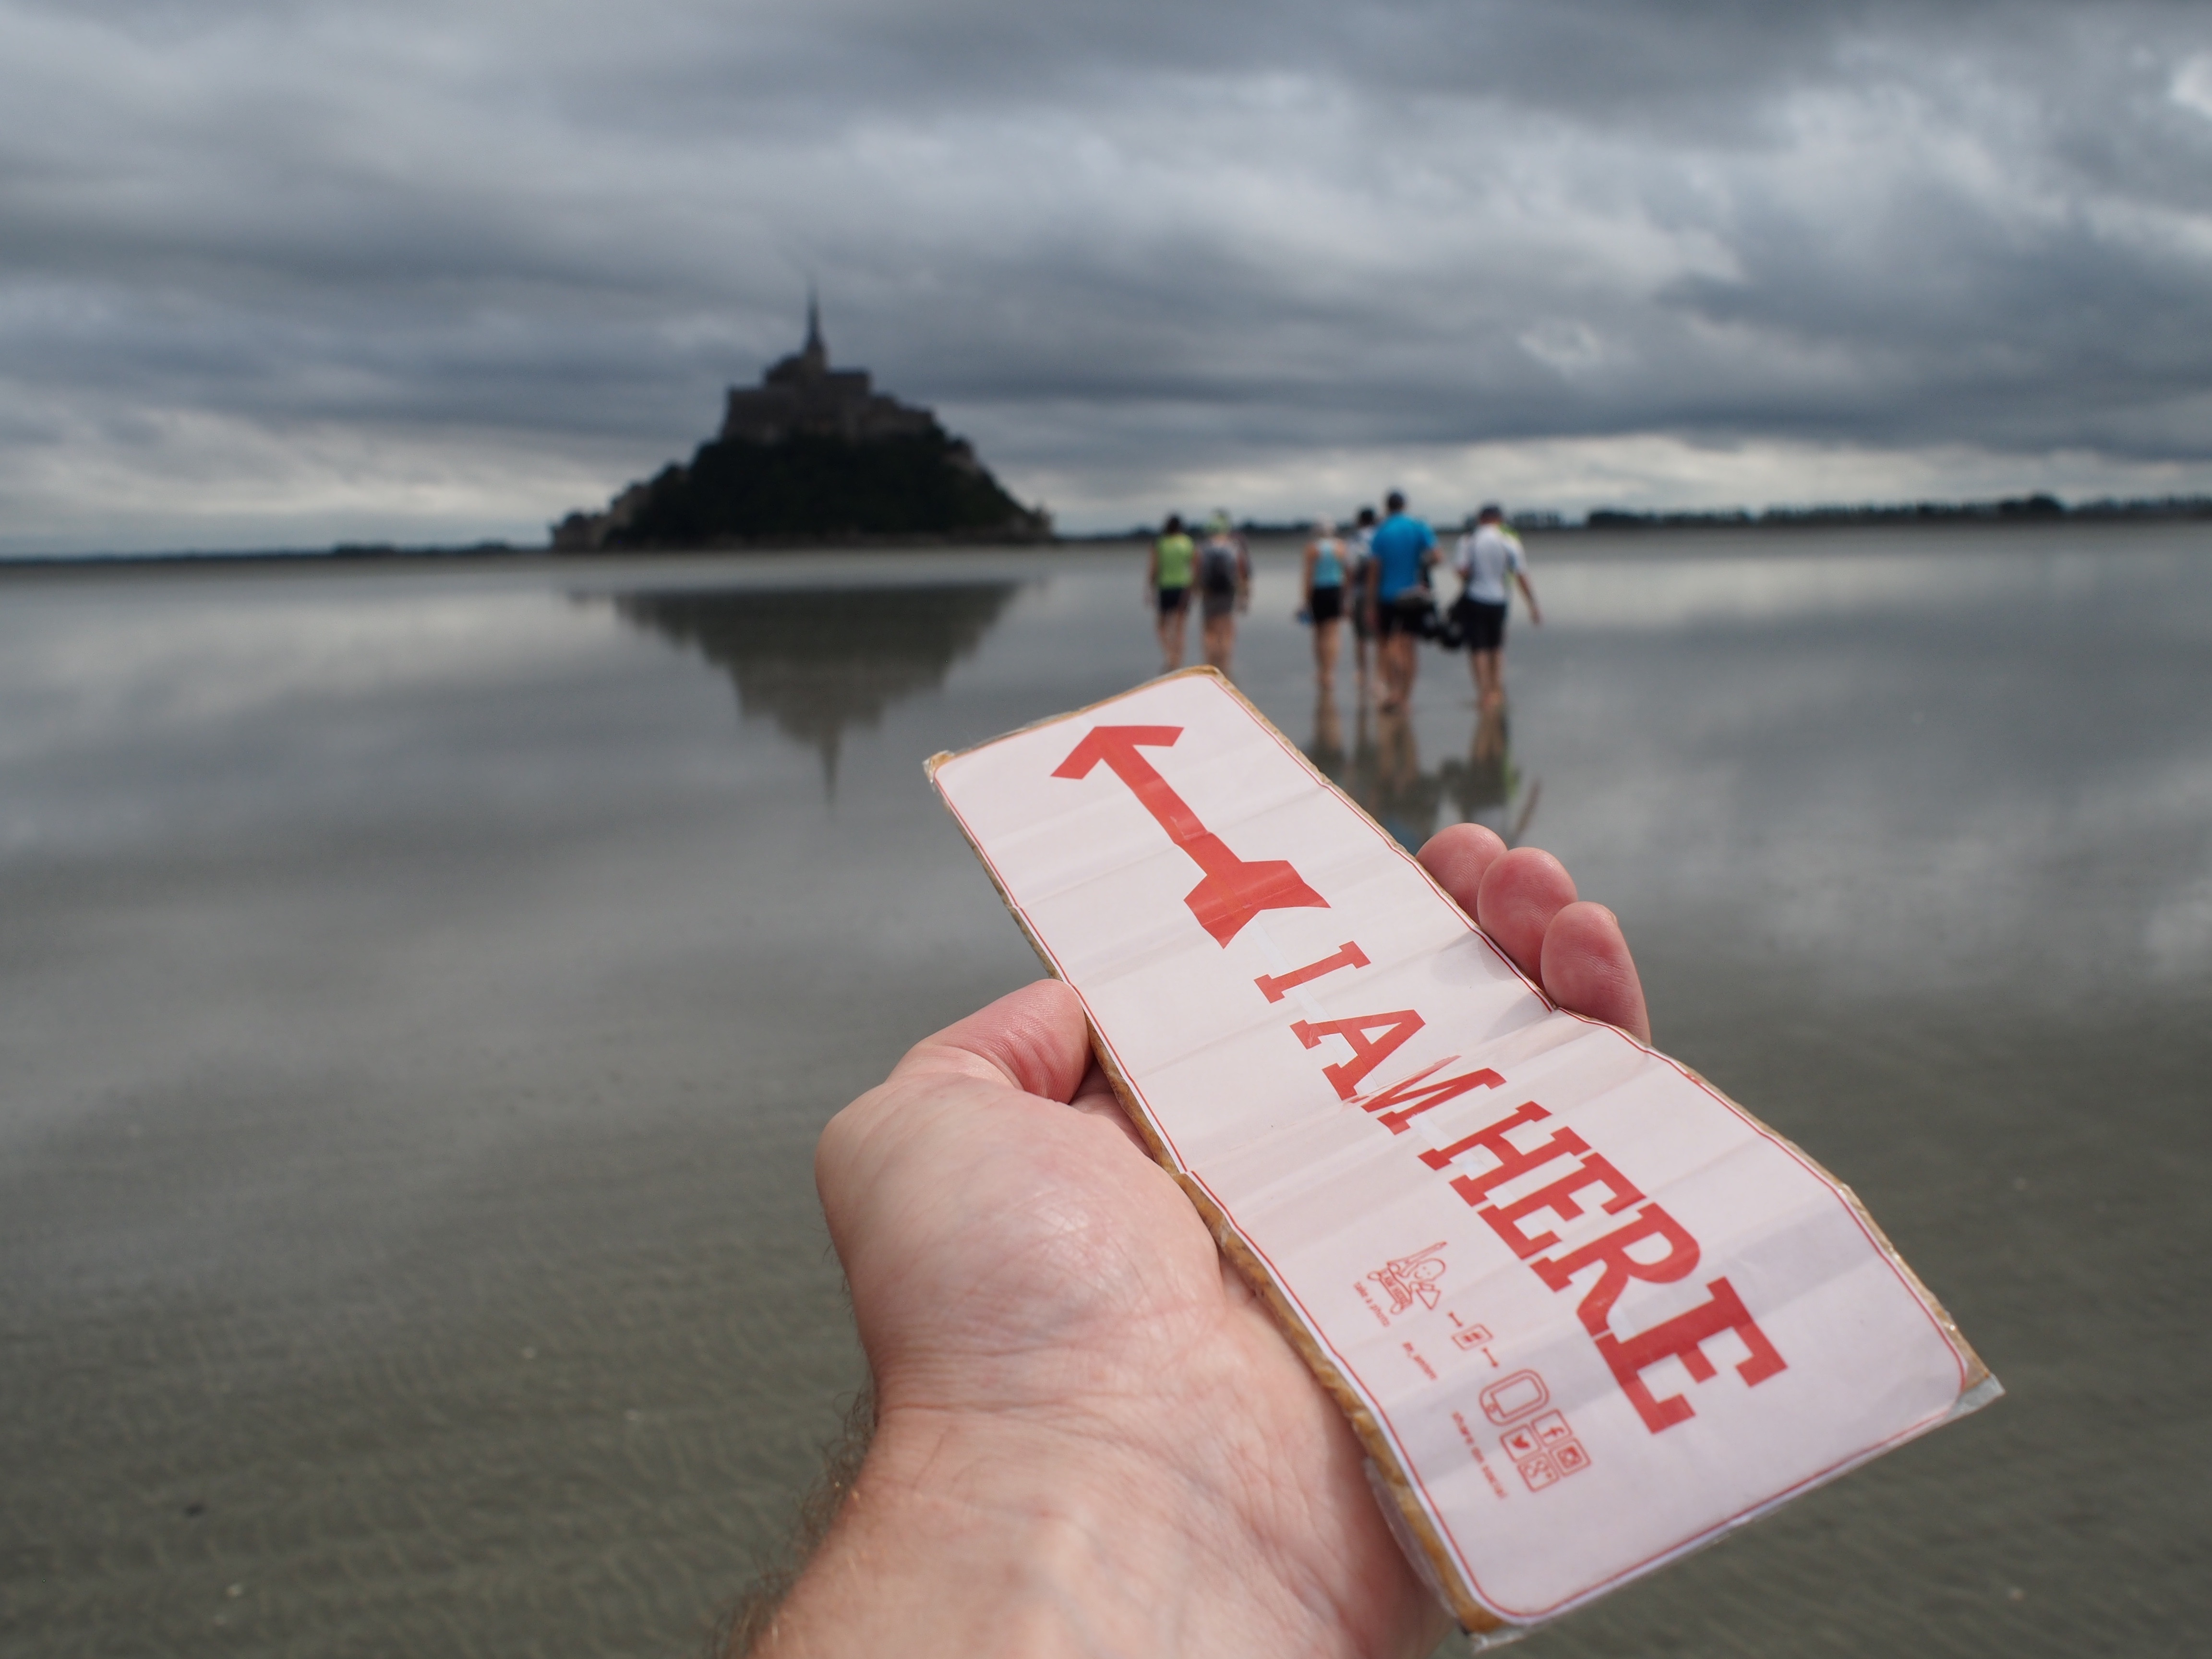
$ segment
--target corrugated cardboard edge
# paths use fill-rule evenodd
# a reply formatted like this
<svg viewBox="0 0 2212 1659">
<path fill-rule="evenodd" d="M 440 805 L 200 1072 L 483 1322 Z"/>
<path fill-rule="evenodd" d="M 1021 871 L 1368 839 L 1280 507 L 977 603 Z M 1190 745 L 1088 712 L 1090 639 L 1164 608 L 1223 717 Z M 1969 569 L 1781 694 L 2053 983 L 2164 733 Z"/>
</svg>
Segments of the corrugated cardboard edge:
<svg viewBox="0 0 2212 1659">
<path fill-rule="evenodd" d="M 1222 1252 L 1271 1311 L 1280 1330 L 1347 1419 L 1371 1461 L 1373 1484 L 1395 1503 L 1393 1531 L 1417 1544 L 1423 1559 L 1413 1563 L 1466 1631 L 1494 1640 L 1534 1626 L 1505 1620 L 1480 1602 L 1436 1529 L 1380 1425 L 1297 1315 L 1281 1287 L 1219 1206 L 1177 1164 L 1093 1025 L 1091 1034 L 1093 1055 L 1153 1158 L 1174 1178 L 1206 1224 Z M 1924 1306 L 1957 1352 L 1966 1377 L 1954 1411 L 1926 1425 L 1922 1433 L 1993 1400 L 2002 1391 L 1954 1322 L 1888 1239 L 1853 1191 L 1806 1152 L 1691 1068 L 1642 1044 L 1638 1045 L 1678 1068 L 1793 1154 L 1845 1203 L 1876 1247 Z M 1147 683 L 1199 675 L 1215 679 L 1325 787 L 1364 818 L 1370 815 L 1324 775 L 1219 671 L 1202 665 L 1177 671 Z M 988 881 L 1050 976 L 1059 977 L 1056 964 L 974 842 L 969 841 Z M 964 755 L 1030 731 L 1075 720 L 1144 688 L 1141 684 L 1073 710 L 1056 714 L 958 752 Z M 1769 1510 L 1766 1504 L 1713 1530 L 1667 1560 L 1711 1543 Z M 958 754 L 940 750 L 925 762 L 925 773 L 934 787 L 939 769 Z M 1412 860 L 1440 896 L 1457 908 L 1456 902 L 1417 860 Z M 1556 1010 L 1540 988 L 1521 975 L 1532 992 Z"/>
</svg>

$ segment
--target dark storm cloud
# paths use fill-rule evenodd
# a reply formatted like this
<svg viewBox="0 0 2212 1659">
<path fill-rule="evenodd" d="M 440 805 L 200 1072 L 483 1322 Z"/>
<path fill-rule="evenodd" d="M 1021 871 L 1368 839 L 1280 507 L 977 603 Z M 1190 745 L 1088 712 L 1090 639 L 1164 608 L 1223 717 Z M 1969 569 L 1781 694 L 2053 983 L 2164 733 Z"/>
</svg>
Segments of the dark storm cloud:
<svg viewBox="0 0 2212 1659">
<path fill-rule="evenodd" d="M 1016 4 L 1012 0 L 617 7 L 596 0 L 473 0 L 442 6 L 0 2 L 0 497 L 15 542 L 143 542 L 167 503 L 213 524 L 352 527 L 374 519 L 380 477 L 408 481 L 399 529 L 523 531 L 688 447 L 710 424 L 720 387 L 790 347 L 806 276 L 824 284 L 835 349 L 970 432 L 1011 479 L 1115 522 L 1180 479 L 1233 472 L 1260 496 L 1287 503 L 1309 457 L 1661 437 L 1710 449 L 1778 445 L 2075 458 L 2083 477 L 2205 478 L 2212 455 L 2212 33 L 2203 7 L 1703 3 Z"/>
</svg>

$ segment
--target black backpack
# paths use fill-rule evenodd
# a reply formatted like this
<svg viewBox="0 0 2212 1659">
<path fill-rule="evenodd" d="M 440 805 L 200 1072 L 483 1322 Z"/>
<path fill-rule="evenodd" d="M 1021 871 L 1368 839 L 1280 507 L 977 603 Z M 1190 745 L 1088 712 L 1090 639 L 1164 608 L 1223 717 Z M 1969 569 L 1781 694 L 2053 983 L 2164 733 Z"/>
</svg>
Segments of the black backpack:
<svg viewBox="0 0 2212 1659">
<path fill-rule="evenodd" d="M 1201 586 L 1205 592 L 1218 595 L 1235 593 L 1237 584 L 1237 559 L 1234 545 L 1224 540 L 1209 540 L 1202 550 L 1200 573 Z"/>
</svg>

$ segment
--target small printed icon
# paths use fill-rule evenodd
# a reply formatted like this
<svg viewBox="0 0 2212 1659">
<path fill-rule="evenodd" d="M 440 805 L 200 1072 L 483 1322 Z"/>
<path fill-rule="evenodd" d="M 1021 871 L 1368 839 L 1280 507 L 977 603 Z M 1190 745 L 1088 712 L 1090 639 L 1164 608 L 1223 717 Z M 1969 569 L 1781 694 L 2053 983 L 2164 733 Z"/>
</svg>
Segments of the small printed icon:
<svg viewBox="0 0 2212 1659">
<path fill-rule="evenodd" d="M 1486 1327 L 1478 1324 L 1466 1327 L 1451 1332 L 1451 1339 L 1455 1345 L 1463 1350 L 1470 1350 L 1486 1344 L 1492 1340 L 1492 1335 Z"/>
<path fill-rule="evenodd" d="M 1531 1492 L 1540 1491 L 1557 1482 L 1562 1475 L 1549 1457 L 1540 1454 L 1537 1457 L 1517 1464 L 1516 1468 Z"/>
<path fill-rule="evenodd" d="M 1365 1275 L 1385 1291 L 1390 1298 L 1389 1312 L 1395 1315 L 1410 1310 L 1417 1301 L 1426 1309 L 1435 1310 L 1442 1297 L 1436 1282 L 1443 1275 L 1446 1265 L 1441 1255 L 1446 1242 L 1440 1241 L 1412 1254 L 1389 1261 L 1384 1267 Z"/>
<path fill-rule="evenodd" d="M 1510 1375 L 1482 1390 L 1478 1397 L 1486 1416 L 1495 1424 L 1504 1425 L 1542 1407 L 1549 1400 L 1548 1389 L 1539 1375 L 1525 1369 Z"/>
<path fill-rule="evenodd" d="M 1571 1428 L 1562 1413 L 1552 1410 L 1514 1427 L 1500 1437 L 1499 1443 L 1531 1491 L 1540 1491 L 1590 1467 L 1590 1456 L 1573 1437 Z M 1510 1378 L 1498 1386 L 1502 1389 L 1515 1380 Z"/>
</svg>

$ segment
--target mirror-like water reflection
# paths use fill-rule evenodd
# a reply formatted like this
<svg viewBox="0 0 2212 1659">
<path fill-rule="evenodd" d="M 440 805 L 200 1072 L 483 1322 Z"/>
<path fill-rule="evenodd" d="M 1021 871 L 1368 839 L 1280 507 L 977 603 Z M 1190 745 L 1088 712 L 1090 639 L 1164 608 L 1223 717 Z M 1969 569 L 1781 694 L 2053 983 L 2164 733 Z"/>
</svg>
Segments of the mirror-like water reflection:
<svg viewBox="0 0 2212 1659">
<path fill-rule="evenodd" d="M 1464 750 L 1425 769 L 1414 720 L 1405 711 L 1378 712 L 1364 699 L 1354 699 L 1351 744 L 1346 747 L 1345 715 L 1337 698 L 1318 697 L 1305 752 L 1322 771 L 1409 850 L 1416 851 L 1441 828 L 1461 822 L 1478 823 L 1494 830 L 1511 846 L 1526 842 L 1541 793 L 1541 780 L 1525 776 L 1511 753 L 1510 710 L 1501 707 L 1480 711 L 1471 719 Z"/>
<path fill-rule="evenodd" d="M 923 779 L 921 760 L 1125 688 L 1156 665 L 1136 554 L 1105 550 L 400 568 L 11 574 L 0 579 L 0 1139 L 1 1647 L 12 1653 L 672 1652 L 693 1644 L 783 1522 L 858 1370 L 808 1172 L 818 1125 L 915 1038 L 1037 969 Z M 1854 1184 L 2013 1390 L 2008 1401 L 1529 1641 L 1529 1655 L 2188 1652 L 2204 1620 L 2208 1230 L 2212 975 L 2212 552 L 2192 528 L 2051 531 L 1536 542 L 1547 626 L 1511 625 L 1507 713 L 1479 720 L 1463 661 L 1428 653 L 1409 717 L 1316 702 L 1291 548 L 1265 548 L 1237 663 L 1247 693 L 1405 842 L 1465 817 L 1558 852 L 1638 945 L 1662 1039 Z"/>
<path fill-rule="evenodd" d="M 872 589 L 651 592 L 617 594 L 613 607 L 625 620 L 690 647 L 730 676 L 745 717 L 768 716 L 788 737 L 818 750 L 827 787 L 833 791 L 841 738 L 848 726 L 875 727 L 890 703 L 940 685 L 954 663 L 973 653 L 1004 611 L 1017 584 L 998 580 Z"/>
</svg>

